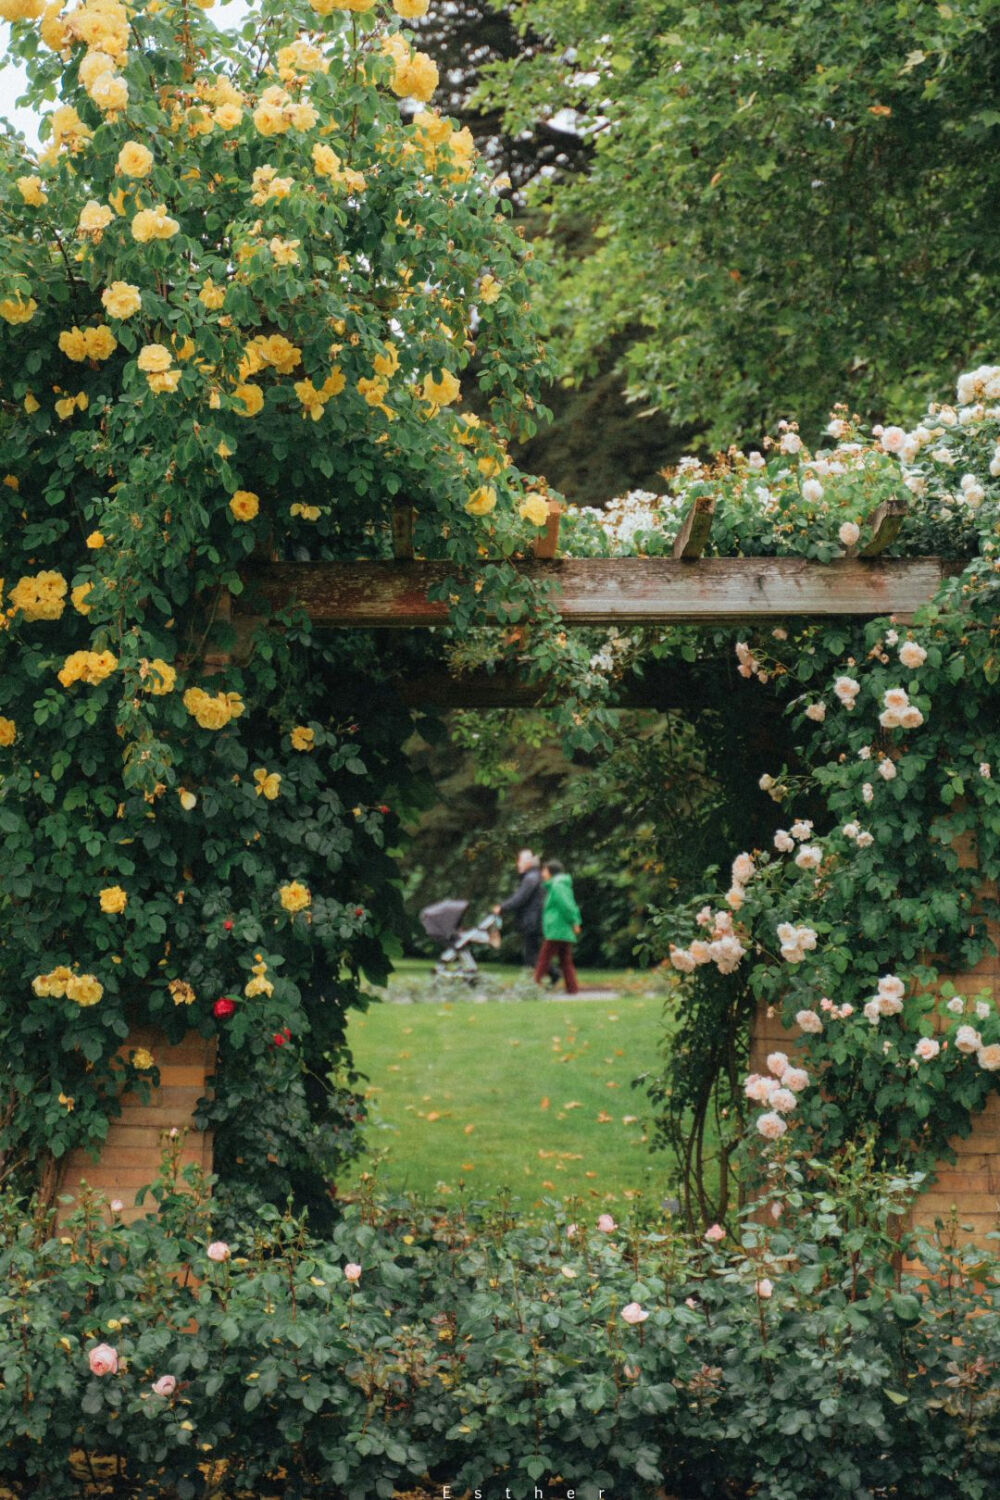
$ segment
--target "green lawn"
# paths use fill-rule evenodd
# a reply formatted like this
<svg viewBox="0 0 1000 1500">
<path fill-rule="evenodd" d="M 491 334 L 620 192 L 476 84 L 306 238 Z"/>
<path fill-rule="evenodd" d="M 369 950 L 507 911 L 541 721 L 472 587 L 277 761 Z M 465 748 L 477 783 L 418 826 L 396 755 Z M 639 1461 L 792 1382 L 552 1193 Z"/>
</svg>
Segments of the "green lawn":
<svg viewBox="0 0 1000 1500">
<path fill-rule="evenodd" d="M 619 1202 L 641 1191 L 658 1199 L 673 1192 L 671 1161 L 664 1153 L 650 1154 L 643 1119 L 648 1110 L 644 1092 L 629 1087 L 634 1076 L 656 1066 L 663 1029 L 663 987 L 642 976 L 587 973 L 585 984 L 612 984 L 619 992 L 611 999 L 511 997 L 526 992 L 515 971 L 492 967 L 484 988 L 493 998 L 483 1004 L 461 997 L 430 998 L 425 965 L 404 964 L 389 992 L 410 994 L 416 1003 L 378 1003 L 350 1020 L 349 1040 L 358 1066 L 369 1078 L 369 1155 L 356 1170 L 371 1170 L 374 1157 L 384 1152 L 377 1179 L 389 1192 L 412 1191 L 429 1198 L 453 1197 L 462 1183 L 473 1198 L 484 1198 L 508 1187 L 523 1207 L 547 1197 L 583 1195 L 603 1203 Z"/>
</svg>

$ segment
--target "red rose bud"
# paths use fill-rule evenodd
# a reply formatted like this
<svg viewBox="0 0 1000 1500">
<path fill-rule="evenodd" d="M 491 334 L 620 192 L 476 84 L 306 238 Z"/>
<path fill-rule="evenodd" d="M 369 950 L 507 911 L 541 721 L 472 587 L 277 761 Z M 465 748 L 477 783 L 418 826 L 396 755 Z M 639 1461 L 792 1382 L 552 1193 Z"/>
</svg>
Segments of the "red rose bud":
<svg viewBox="0 0 1000 1500">
<path fill-rule="evenodd" d="M 282 1030 L 284 1037 L 288 1040 L 290 1040 L 292 1034 L 290 1028 L 286 1026 Z"/>
<path fill-rule="evenodd" d="M 272 1039 L 273 1046 L 280 1047 L 284 1045 L 287 1039 L 283 1033 L 274 1033 Z"/>
<path fill-rule="evenodd" d="M 389 814 L 390 810 L 389 806 L 385 804 L 379 804 L 377 809 L 379 813 L 385 815 Z"/>
<path fill-rule="evenodd" d="M 365 915 L 365 911 L 363 907 L 359 906 L 355 908 L 354 913 L 356 917 L 360 918 Z"/>
<path fill-rule="evenodd" d="M 233 929 L 234 924 L 231 919 L 226 919 L 223 923 L 224 930 L 229 931 Z"/>
<path fill-rule="evenodd" d="M 236 1007 L 235 1003 L 230 997 L 221 997 L 213 1005 L 213 1016 L 217 1019 L 226 1019 L 230 1017 L 235 1013 Z"/>
</svg>

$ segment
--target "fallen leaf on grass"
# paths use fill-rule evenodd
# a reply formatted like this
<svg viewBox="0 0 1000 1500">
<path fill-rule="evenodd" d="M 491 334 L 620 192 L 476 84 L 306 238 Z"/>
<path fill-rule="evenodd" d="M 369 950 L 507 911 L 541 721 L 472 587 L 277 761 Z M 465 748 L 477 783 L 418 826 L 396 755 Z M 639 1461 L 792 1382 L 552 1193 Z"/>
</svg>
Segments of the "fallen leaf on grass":
<svg viewBox="0 0 1000 1500">
<path fill-rule="evenodd" d="M 601 1109 L 596 1118 L 598 1123 L 607 1123 L 611 1122 L 613 1117 L 605 1111 Z"/>
<path fill-rule="evenodd" d="M 563 1109 L 568 1111 L 583 1107 L 582 1102 L 573 1100 L 568 1102 L 563 1105 Z"/>
<path fill-rule="evenodd" d="M 465 1135 L 470 1135 L 476 1128 L 474 1123 L 470 1123 L 463 1126 L 463 1131 Z"/>
<path fill-rule="evenodd" d="M 539 1108 L 542 1110 L 547 1110 L 551 1104 L 548 1096 L 544 1096 L 540 1101 Z"/>
</svg>

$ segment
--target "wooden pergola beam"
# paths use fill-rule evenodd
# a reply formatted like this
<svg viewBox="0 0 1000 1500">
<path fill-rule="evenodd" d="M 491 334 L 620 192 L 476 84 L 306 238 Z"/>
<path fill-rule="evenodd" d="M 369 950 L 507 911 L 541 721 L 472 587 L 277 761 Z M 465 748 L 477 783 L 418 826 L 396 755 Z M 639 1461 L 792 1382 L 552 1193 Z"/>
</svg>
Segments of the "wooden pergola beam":
<svg viewBox="0 0 1000 1500">
<path fill-rule="evenodd" d="M 555 585 L 553 600 L 566 626 L 677 624 L 709 625 L 799 616 L 834 617 L 909 614 L 931 600 L 945 575 L 960 571 L 961 564 L 933 558 L 859 560 L 848 559 L 822 564 L 795 557 L 682 559 L 659 558 L 527 560 L 512 564 L 519 574 Z M 447 624 L 448 603 L 428 598 L 428 592 L 456 579 L 460 570 L 445 561 L 252 563 L 246 568 L 245 608 L 252 610 L 261 598 L 274 609 L 297 602 L 317 626 L 357 628 L 419 628 Z M 484 574 L 495 564 L 486 561 L 478 571 Z"/>
</svg>

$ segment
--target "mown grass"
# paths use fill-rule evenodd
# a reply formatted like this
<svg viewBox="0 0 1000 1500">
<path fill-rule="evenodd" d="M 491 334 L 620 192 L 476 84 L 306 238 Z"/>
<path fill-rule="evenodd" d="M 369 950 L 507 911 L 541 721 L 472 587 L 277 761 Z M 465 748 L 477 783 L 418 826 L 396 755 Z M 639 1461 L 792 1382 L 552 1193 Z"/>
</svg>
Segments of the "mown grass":
<svg viewBox="0 0 1000 1500">
<path fill-rule="evenodd" d="M 588 973 L 586 983 L 617 988 L 612 998 L 507 998 L 526 991 L 516 971 L 491 968 L 486 992 L 496 997 L 481 1004 L 450 991 L 430 1001 L 426 966 L 404 965 L 391 983 L 390 994 L 408 993 L 416 1003 L 381 1003 L 352 1018 L 348 1037 L 358 1066 L 368 1076 L 369 1154 L 340 1187 L 346 1192 L 379 1156 L 378 1181 L 388 1192 L 414 1192 L 425 1198 L 452 1199 L 460 1190 L 479 1200 L 507 1188 L 523 1209 L 548 1197 L 580 1196 L 604 1203 L 620 1202 L 640 1192 L 658 1201 L 675 1190 L 671 1158 L 649 1150 L 647 1096 L 630 1084 L 642 1071 L 655 1069 L 664 1037 L 664 987 L 646 976 Z"/>
</svg>

